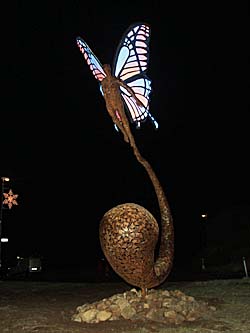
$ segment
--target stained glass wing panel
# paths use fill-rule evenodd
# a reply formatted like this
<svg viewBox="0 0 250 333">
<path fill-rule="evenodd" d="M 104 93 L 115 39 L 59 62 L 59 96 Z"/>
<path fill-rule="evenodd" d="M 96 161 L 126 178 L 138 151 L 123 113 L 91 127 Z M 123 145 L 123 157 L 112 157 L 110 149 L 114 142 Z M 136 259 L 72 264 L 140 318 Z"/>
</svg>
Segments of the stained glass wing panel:
<svg viewBox="0 0 250 333">
<path fill-rule="evenodd" d="M 143 23 L 137 23 L 130 26 L 125 33 L 120 42 L 115 55 L 113 68 L 114 72 L 113 75 L 125 82 L 134 92 L 137 98 L 141 101 L 142 105 L 139 106 L 127 89 L 121 87 L 121 94 L 123 98 L 131 121 L 136 123 L 136 127 L 140 127 L 141 122 L 145 121 L 149 116 L 156 128 L 159 126 L 149 111 L 149 105 L 151 89 L 151 81 L 146 74 L 149 58 L 150 29 L 148 25 Z"/>
<path fill-rule="evenodd" d="M 131 121 L 131 122 L 135 123 L 137 128 L 140 128 L 141 123 L 145 121 L 149 117 L 153 123 L 156 129 L 158 127 L 158 123 L 154 118 L 149 111 L 149 96 L 151 92 L 151 80 L 145 78 L 139 78 L 127 84 L 133 91 L 141 103 L 139 106 L 135 99 L 128 90 L 121 86 L 121 94 L 123 99 L 125 103 L 125 106 L 128 112 L 127 112 Z"/>
<path fill-rule="evenodd" d="M 101 82 L 106 75 L 99 60 L 98 59 L 87 44 L 81 37 L 78 37 L 76 38 L 77 44 L 91 70 L 96 79 Z"/>
<path fill-rule="evenodd" d="M 150 30 L 149 26 L 145 24 L 141 24 L 137 23 L 129 27 L 122 38 L 117 49 L 116 54 L 114 60 L 114 65 L 113 67 L 115 76 L 121 79 L 125 82 L 136 75 L 145 73 L 147 69 L 149 58 L 149 48 L 150 34 Z"/>
</svg>

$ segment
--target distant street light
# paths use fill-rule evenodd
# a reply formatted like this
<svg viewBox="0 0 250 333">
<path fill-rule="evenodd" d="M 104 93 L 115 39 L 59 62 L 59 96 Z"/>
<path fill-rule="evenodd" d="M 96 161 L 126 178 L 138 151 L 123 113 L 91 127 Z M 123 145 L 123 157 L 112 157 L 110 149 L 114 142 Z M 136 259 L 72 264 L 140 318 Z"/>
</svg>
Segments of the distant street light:
<svg viewBox="0 0 250 333">
<path fill-rule="evenodd" d="M 7 243 L 8 242 L 8 238 L 1 238 L 1 242 L 3 243 Z"/>
<path fill-rule="evenodd" d="M 9 182 L 11 180 L 7 177 L 1 177 L 1 188 L 0 215 L 0 271 L 2 267 L 2 242 L 8 242 L 8 239 L 6 238 L 2 238 L 2 225 L 3 211 L 4 205 L 8 205 L 8 208 L 11 209 L 13 205 L 18 205 L 17 201 L 16 200 L 18 196 L 18 195 L 13 193 L 11 189 L 10 188 L 8 193 L 3 192 L 5 191 L 5 182 Z"/>
</svg>

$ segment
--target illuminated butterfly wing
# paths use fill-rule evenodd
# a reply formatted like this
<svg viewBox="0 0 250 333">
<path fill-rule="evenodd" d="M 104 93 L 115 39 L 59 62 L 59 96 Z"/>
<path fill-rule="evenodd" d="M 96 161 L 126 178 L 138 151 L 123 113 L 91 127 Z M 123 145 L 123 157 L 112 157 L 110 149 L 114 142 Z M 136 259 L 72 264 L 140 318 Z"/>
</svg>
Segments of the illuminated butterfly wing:
<svg viewBox="0 0 250 333">
<path fill-rule="evenodd" d="M 150 113 L 149 110 L 149 105 L 151 89 L 151 81 L 146 74 L 149 58 L 150 29 L 148 25 L 141 23 L 137 23 L 130 26 L 124 35 L 117 49 L 114 60 L 113 75 L 117 77 L 123 81 L 132 89 L 136 96 L 143 105 L 138 105 L 135 99 L 127 89 L 121 86 L 121 94 L 124 101 L 131 121 L 135 123 L 139 128 L 141 123 L 149 117 L 158 129 L 158 124 Z"/>
<path fill-rule="evenodd" d="M 91 70 L 94 76 L 97 80 L 101 82 L 106 75 L 104 71 L 100 62 L 93 52 L 87 44 L 81 37 L 77 37 L 76 39 L 78 47 L 83 54 L 85 59 Z"/>
</svg>

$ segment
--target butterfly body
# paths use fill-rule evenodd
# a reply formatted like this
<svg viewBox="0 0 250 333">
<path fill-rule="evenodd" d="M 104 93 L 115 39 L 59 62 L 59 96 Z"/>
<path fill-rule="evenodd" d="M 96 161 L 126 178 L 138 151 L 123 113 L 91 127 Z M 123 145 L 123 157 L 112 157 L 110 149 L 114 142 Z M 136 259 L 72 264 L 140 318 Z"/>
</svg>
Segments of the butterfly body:
<svg viewBox="0 0 250 333">
<path fill-rule="evenodd" d="M 123 134 L 125 142 L 129 142 L 130 131 L 129 130 L 129 123 L 125 114 L 124 105 L 120 92 L 120 85 L 121 83 L 116 77 L 112 76 L 111 72 L 105 69 L 106 76 L 101 82 L 102 90 L 106 105 L 107 110 L 112 119 L 114 124 L 120 129 Z M 104 68 L 106 68 L 106 64 Z"/>
</svg>

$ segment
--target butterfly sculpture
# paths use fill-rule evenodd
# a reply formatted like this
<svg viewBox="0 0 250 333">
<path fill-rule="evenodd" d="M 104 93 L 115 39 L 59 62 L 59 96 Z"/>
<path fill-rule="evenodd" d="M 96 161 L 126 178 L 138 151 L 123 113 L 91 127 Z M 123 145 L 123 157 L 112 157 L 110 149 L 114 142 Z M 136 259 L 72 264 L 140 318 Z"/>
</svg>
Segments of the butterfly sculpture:
<svg viewBox="0 0 250 333">
<path fill-rule="evenodd" d="M 149 49 L 150 29 L 148 25 L 143 23 L 136 23 L 129 27 L 122 38 L 116 52 L 113 69 L 108 65 L 102 65 L 84 40 L 78 36 L 77 43 L 95 78 L 99 81 L 101 90 L 105 100 L 107 109 L 117 129 L 123 133 L 124 140 L 130 144 L 139 163 L 145 168 L 154 187 L 156 193 L 161 214 L 161 231 L 159 251 L 157 256 L 155 251 L 159 236 L 159 227 L 157 221 L 149 211 L 140 205 L 132 203 L 125 203 L 114 207 L 104 214 L 99 227 L 99 234 L 102 249 L 108 261 L 116 273 L 122 277 L 128 283 L 141 288 L 142 296 L 146 295 L 147 289 L 157 286 L 165 280 L 171 270 L 174 250 L 174 236 L 172 218 L 168 203 L 162 187 L 152 167 L 141 155 L 130 130 L 128 115 L 131 121 L 139 128 L 142 122 L 149 118 L 157 128 L 157 123 L 149 111 L 149 107 L 151 88 L 151 81 L 146 74 L 149 57 Z"/>
<path fill-rule="evenodd" d="M 117 48 L 112 70 L 109 64 L 102 65 L 85 41 L 80 37 L 76 38 L 77 44 L 92 72 L 94 76 L 100 83 L 100 88 L 105 100 L 107 109 L 114 123 L 116 130 L 120 129 L 124 136 L 124 140 L 131 143 L 131 137 L 129 127 L 129 122 L 126 113 L 129 117 L 131 122 L 136 124 L 136 128 L 140 128 L 141 123 L 149 117 L 157 129 L 159 125 L 149 111 L 149 107 L 151 88 L 151 81 L 146 74 L 149 58 L 149 51 L 150 29 L 148 25 L 143 23 L 135 23 L 128 28 L 121 40 Z M 125 105 L 126 114 L 124 110 Z"/>
</svg>

